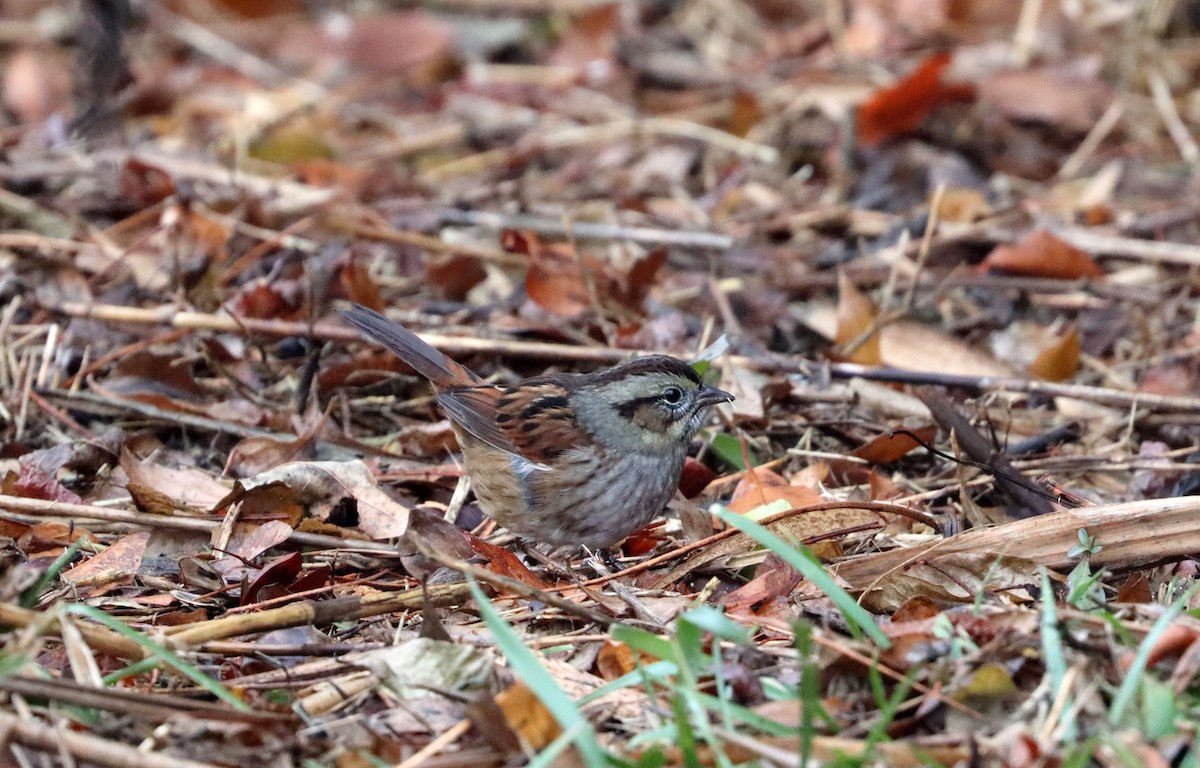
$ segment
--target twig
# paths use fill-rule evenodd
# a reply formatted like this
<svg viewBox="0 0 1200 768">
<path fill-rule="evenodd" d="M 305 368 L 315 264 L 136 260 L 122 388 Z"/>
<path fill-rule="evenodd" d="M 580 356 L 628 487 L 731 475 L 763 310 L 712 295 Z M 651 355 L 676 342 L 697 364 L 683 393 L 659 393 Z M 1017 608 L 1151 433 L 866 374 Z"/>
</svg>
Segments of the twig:
<svg viewBox="0 0 1200 768">
<path fill-rule="evenodd" d="M 328 91 L 320 85 L 288 73 L 272 63 L 241 48 L 207 28 L 185 17 L 175 14 L 156 4 L 149 9 L 158 20 L 158 26 L 168 35 L 174 37 L 204 55 L 254 80 L 273 87 L 291 85 L 308 103 L 316 102 L 328 96 Z"/>
<path fill-rule="evenodd" d="M 127 714 L 141 719 L 159 722 L 183 714 L 198 719 L 237 722 L 292 722 L 295 718 L 288 714 L 265 711 L 237 711 L 225 705 L 161 693 L 152 694 L 118 688 L 98 689 L 65 679 L 25 677 L 18 675 L 0 679 L 0 690 L 16 693 L 29 697 L 44 698 L 84 707 Z"/>
<path fill-rule="evenodd" d="M 751 142 L 715 128 L 675 118 L 649 118 L 645 119 L 623 119 L 597 125 L 590 125 L 568 128 L 539 137 L 531 137 L 529 141 L 542 148 L 550 149 L 597 142 L 621 140 L 644 134 L 696 140 L 764 164 L 772 164 L 779 160 L 779 152 L 776 148 Z M 434 183 L 465 174 L 481 172 L 510 158 L 518 149 L 506 147 L 487 151 L 454 160 L 426 170 L 423 177 L 426 182 Z"/>
<path fill-rule="evenodd" d="M 1066 510 L 986 528 L 975 529 L 947 538 L 894 550 L 848 559 L 834 565 L 835 573 L 855 587 L 860 588 L 896 569 L 966 554 L 977 558 L 980 554 L 1010 550 L 1010 554 L 1053 568 L 1070 568 L 1075 562 L 1068 554 L 1081 528 L 1086 530 L 1104 547 L 1090 557 L 1092 565 L 1118 568 L 1188 555 L 1200 549 L 1200 537 L 1194 524 L 1200 509 L 1200 497 L 1188 497 L 1148 500 Z"/>
<path fill-rule="evenodd" d="M 1083 167 L 1115 127 L 1124 113 L 1124 106 L 1121 99 L 1117 97 L 1093 126 L 1080 144 L 1061 166 L 1056 174 L 1056 178 L 1063 180 L 1074 177 Z"/>
<path fill-rule="evenodd" d="M 611 626 L 616 621 L 613 617 L 589 609 L 584 606 L 528 584 L 453 558 L 435 553 L 427 553 L 436 561 L 447 567 L 525 597 L 535 599 L 558 608 L 563 611 L 578 616 L 603 627 Z"/>
<path fill-rule="evenodd" d="M 177 411 L 168 411 L 153 405 L 132 400 L 125 400 L 92 392 L 56 390 L 51 389 L 39 392 L 46 400 L 55 402 L 73 410 L 88 412 L 94 415 L 106 415 L 119 416 L 134 415 L 144 419 L 241 437 L 263 437 L 283 441 L 292 441 L 296 439 L 295 435 L 280 433 L 257 427 L 229 422 Z"/>
<path fill-rule="evenodd" d="M 571 220 L 571 232 L 576 238 L 587 240 L 629 240 L 646 244 L 725 250 L 733 246 L 733 238 L 708 232 L 667 230 L 642 227 L 633 227 Z M 531 230 L 541 234 L 566 235 L 566 227 L 561 218 L 557 219 L 523 214 L 504 214 L 486 211 L 466 211 L 451 209 L 444 209 L 438 212 L 441 223 L 462 224 L 497 229 L 513 228 Z"/>
<path fill-rule="evenodd" d="M 452 744 L 468 732 L 472 726 L 472 722 L 469 718 L 465 718 L 449 728 L 429 742 L 408 758 L 397 765 L 396 768 L 418 768 L 444 749 Z"/>
<path fill-rule="evenodd" d="M 127 768 L 132 765 L 141 768 L 216 768 L 213 764 L 200 762 L 147 751 L 78 731 L 46 725 L 30 720 L 24 720 L 12 714 L 0 712 L 0 732 L 7 741 L 13 741 L 53 753 L 62 750 L 91 764 L 115 768 Z"/>
<path fill-rule="evenodd" d="M 1038 23 L 1042 8 L 1043 0 L 1023 0 L 1013 39 L 1012 55 L 1014 66 L 1021 67 L 1026 66 L 1030 58 L 1033 47 L 1038 38 Z"/>
<path fill-rule="evenodd" d="M 463 243 L 451 243 L 435 237 L 415 232 L 400 230 L 379 225 L 366 224 L 336 217 L 328 226 L 343 233 L 390 243 L 414 246 L 433 253 L 453 253 L 472 257 L 480 260 L 512 267 L 526 267 L 529 261 L 522 255 L 508 252 L 501 249 Z"/>
<path fill-rule="evenodd" d="M 139 525 L 152 529 L 156 528 L 203 532 L 208 533 L 220 526 L 222 520 L 179 516 L 168 516 L 82 504 L 71 504 L 49 500 L 0 495 L 0 509 L 40 518 L 55 518 L 71 520 L 94 520 L 114 523 Z M 333 536 L 293 530 L 286 540 L 296 544 L 326 549 L 353 550 L 384 554 L 397 554 L 395 546 L 380 541 L 345 539 Z"/>
<path fill-rule="evenodd" d="M 1095 255 L 1102 255 L 1140 259 L 1154 262 L 1171 263 L 1189 266 L 1200 266 L 1200 246 L 1196 245 L 1166 241 L 1154 241 L 1106 234 L 1079 227 L 1054 227 L 1051 232 L 1072 244 Z"/>
<path fill-rule="evenodd" d="M 1193 164 L 1200 160 L 1200 150 L 1180 116 L 1169 88 L 1164 78 L 1156 69 L 1151 69 L 1147 76 L 1153 101 L 1171 137 L 1185 161 Z"/>
<path fill-rule="evenodd" d="M 950 375 L 882 367 L 876 368 L 849 363 L 819 363 L 792 356 L 766 354 L 755 357 L 730 356 L 726 358 L 730 364 L 768 373 L 799 374 L 815 377 L 818 365 L 838 378 L 861 378 L 899 383 L 926 384 L 961 387 L 983 391 L 1009 391 L 1071 397 L 1126 408 L 1134 406 L 1143 411 L 1167 411 L 1200 412 L 1200 398 L 1158 395 L 1083 385 L 1065 384 L 1005 377 Z M 183 311 L 170 307 L 147 309 L 108 305 L 65 303 L 55 309 L 69 315 L 107 321 L 164 325 L 229 333 L 246 332 L 278 337 L 312 335 L 323 340 L 346 342 L 358 340 L 358 333 L 345 326 L 320 323 L 310 327 L 307 322 L 243 319 L 221 315 Z M 499 339 L 487 339 L 422 333 L 420 338 L 449 354 L 496 354 L 528 359 L 583 362 L 610 365 L 623 361 L 636 354 L 654 354 L 653 350 L 628 350 Z M 1200 247 L 1194 247 L 1196 251 L 1200 265 Z"/>
</svg>

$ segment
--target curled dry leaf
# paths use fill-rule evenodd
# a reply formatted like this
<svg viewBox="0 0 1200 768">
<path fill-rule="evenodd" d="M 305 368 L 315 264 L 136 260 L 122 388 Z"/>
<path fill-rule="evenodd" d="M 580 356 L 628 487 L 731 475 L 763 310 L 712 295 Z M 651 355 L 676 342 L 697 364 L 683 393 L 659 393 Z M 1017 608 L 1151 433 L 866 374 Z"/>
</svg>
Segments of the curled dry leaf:
<svg viewBox="0 0 1200 768">
<path fill-rule="evenodd" d="M 206 510 L 212 508 L 229 494 L 230 488 L 210 474 L 195 468 L 175 468 L 140 460 L 130 451 L 122 450 L 120 465 L 130 483 L 136 483 L 166 496 L 181 507 L 192 507 Z"/>
<path fill-rule="evenodd" d="M 293 462 L 246 480 L 243 484 L 248 490 L 261 485 L 277 482 L 282 483 L 296 492 L 298 501 L 308 506 L 313 516 L 323 519 L 347 498 L 356 501 L 358 517 L 357 528 L 368 536 L 377 539 L 397 537 L 405 533 L 409 519 L 409 507 L 392 497 L 379 487 L 369 469 L 361 460 L 344 462 Z"/>
<path fill-rule="evenodd" d="M 1114 94 L 1097 69 L 1098 60 L 1076 60 L 1064 66 L 999 72 L 979 82 L 979 99 L 983 104 L 1015 121 L 1044 123 L 1068 132 L 1082 135 L 1090 130 L 1112 102 Z"/>
<path fill-rule="evenodd" d="M 998 245 L 977 268 L 980 273 L 998 271 L 1029 276 L 1061 279 L 1100 278 L 1103 272 L 1088 253 L 1073 246 L 1045 230 L 1036 230 L 1014 245 Z"/>
<path fill-rule="evenodd" d="M 90 587 L 100 587 L 117 581 L 128 580 L 139 571 L 150 537 L 150 532 L 142 531 L 126 535 L 111 544 L 103 551 L 64 572 L 62 576 L 63 581 L 75 588 Z"/>
<path fill-rule="evenodd" d="M 1072 326 L 1068 330 L 1039 352 L 1029 367 L 1029 371 L 1032 376 L 1049 381 L 1065 381 L 1071 378 L 1079 368 L 1082 349 L 1078 331 Z"/>
</svg>

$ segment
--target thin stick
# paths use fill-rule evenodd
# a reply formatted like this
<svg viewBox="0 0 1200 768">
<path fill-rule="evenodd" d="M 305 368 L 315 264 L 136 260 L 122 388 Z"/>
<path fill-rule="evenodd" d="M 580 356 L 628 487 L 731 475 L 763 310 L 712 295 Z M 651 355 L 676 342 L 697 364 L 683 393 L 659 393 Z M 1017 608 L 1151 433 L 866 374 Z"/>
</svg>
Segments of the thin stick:
<svg viewBox="0 0 1200 768">
<path fill-rule="evenodd" d="M 1092 156 L 1115 127 L 1125 112 L 1122 100 L 1118 98 L 1113 101 L 1101 117 L 1093 126 L 1084 139 L 1076 149 L 1067 159 L 1056 174 L 1056 178 L 1063 180 L 1074 177 Z"/>
<path fill-rule="evenodd" d="M 841 378 L 862 378 L 900 383 L 945 385 L 987 391 L 1008 391 L 1070 397 L 1126 408 L 1135 405 L 1141 411 L 1167 411 L 1200 412 L 1200 397 L 1168 396 L 1098 387 L 1002 377 L 939 374 L 882 367 L 876 368 L 849 363 L 821 363 L 831 375 Z M 150 309 L 66 302 L 55 309 L 65 314 L 107 321 L 149 324 L 164 324 L 176 327 L 232 333 L 256 333 L 274 337 L 307 336 L 344 343 L 358 339 L 358 334 L 347 326 L 319 323 L 311 327 L 307 322 L 243 319 L 222 315 L 182 311 L 169 307 Z M 583 362 L 612 365 L 623 361 L 636 354 L 654 354 L 653 350 L 628 350 L 499 339 L 488 339 L 421 333 L 421 339 L 449 354 L 495 354 L 530 359 Z M 817 363 L 792 356 L 766 354 L 752 358 L 737 356 L 727 358 L 730 364 L 768 373 L 812 374 Z M 1200 264 L 1200 248 L 1193 247 L 1197 253 L 1197 264 Z"/>
<path fill-rule="evenodd" d="M 674 118 L 657 118 L 637 119 L 629 118 L 606 123 L 568 128 L 534 139 L 541 148 L 558 148 L 607 141 L 615 141 L 643 135 L 668 136 L 699 141 L 761 163 L 772 164 L 779 160 L 779 151 L 773 147 L 748 141 L 729 133 L 704 125 Z M 513 155 L 515 150 L 508 147 L 486 151 L 454 160 L 426 170 L 423 175 L 425 181 L 435 183 L 452 177 L 481 172 L 502 163 Z"/>
<path fill-rule="evenodd" d="M 1186 162 L 1193 164 L 1200 160 L 1200 150 L 1187 127 L 1180 116 L 1169 88 L 1164 78 L 1155 68 L 1149 72 L 1148 81 L 1153 101 L 1172 139 L 1175 143 L 1181 155 Z"/>
<path fill-rule="evenodd" d="M 643 227 L 631 227 L 591 222 L 581 222 L 572 220 L 570 230 L 575 237 L 585 240 L 626 240 L 653 245 L 670 245 L 695 248 L 725 250 L 733 246 L 733 237 L 708 232 L 668 230 Z M 524 214 L 504 214 L 486 211 L 466 211 L 454 209 L 445 209 L 439 212 L 439 218 L 442 223 L 462 224 L 497 229 L 515 228 L 532 230 L 540 234 L 567 235 L 563 220 Z"/>
<path fill-rule="evenodd" d="M 449 728 L 405 760 L 398 764 L 395 768 L 417 768 L 462 737 L 472 727 L 472 722 L 469 718 L 465 718 Z"/>
<path fill-rule="evenodd" d="M 7 741 L 13 741 L 53 753 L 61 750 L 94 764 L 114 768 L 126 768 L 133 765 L 142 768 L 216 768 L 210 763 L 203 763 L 160 753 L 149 752 L 82 732 L 43 724 L 30 720 L 24 720 L 12 714 L 0 712 L 0 733 L 4 734 Z"/>
<path fill-rule="evenodd" d="M 220 526 L 221 522 L 218 518 L 207 519 L 196 517 L 168 516 L 82 504 L 71 504 L 49 500 L 0 495 L 0 509 L 41 518 L 57 518 L 71 520 L 94 520 L 114 523 L 133 524 L 151 528 L 159 528 L 209 533 Z M 294 543 L 327 549 L 356 550 L 378 553 L 396 554 L 396 548 L 392 545 L 371 540 L 354 540 L 293 530 L 287 540 Z"/>
</svg>

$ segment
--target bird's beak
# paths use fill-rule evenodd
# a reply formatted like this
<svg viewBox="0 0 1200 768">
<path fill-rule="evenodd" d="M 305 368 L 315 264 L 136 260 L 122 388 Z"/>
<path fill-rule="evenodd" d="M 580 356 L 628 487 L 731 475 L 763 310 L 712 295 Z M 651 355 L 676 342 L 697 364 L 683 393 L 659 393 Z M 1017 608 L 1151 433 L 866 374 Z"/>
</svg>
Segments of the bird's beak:
<svg viewBox="0 0 1200 768">
<path fill-rule="evenodd" d="M 730 402 L 735 399 L 734 395 L 717 388 L 704 385 L 700 390 L 697 397 L 697 402 L 700 407 L 705 407 L 725 402 Z"/>
</svg>

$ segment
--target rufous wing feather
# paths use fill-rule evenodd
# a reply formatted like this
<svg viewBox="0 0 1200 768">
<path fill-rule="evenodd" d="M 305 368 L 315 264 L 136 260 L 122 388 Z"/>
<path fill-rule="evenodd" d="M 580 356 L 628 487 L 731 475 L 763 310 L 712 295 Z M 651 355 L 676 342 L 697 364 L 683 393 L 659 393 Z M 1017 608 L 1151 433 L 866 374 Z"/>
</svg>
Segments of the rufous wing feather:
<svg viewBox="0 0 1200 768">
<path fill-rule="evenodd" d="M 519 386 L 507 389 L 496 403 L 496 423 L 522 456 L 536 463 L 548 463 L 568 449 L 593 443 L 594 439 L 579 422 L 569 400 L 570 390 L 557 381 L 532 379 Z"/>
</svg>

